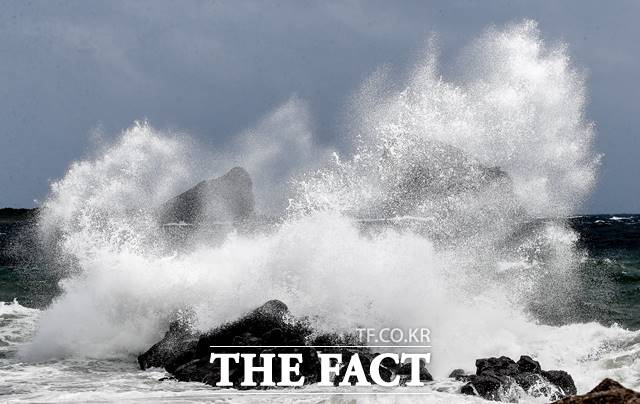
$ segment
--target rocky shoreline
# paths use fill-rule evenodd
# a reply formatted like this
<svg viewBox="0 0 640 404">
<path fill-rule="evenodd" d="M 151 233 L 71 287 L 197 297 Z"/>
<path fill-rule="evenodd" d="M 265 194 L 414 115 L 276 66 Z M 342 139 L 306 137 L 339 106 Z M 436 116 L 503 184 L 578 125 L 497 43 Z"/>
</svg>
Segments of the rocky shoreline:
<svg viewBox="0 0 640 404">
<path fill-rule="evenodd" d="M 358 354 L 366 370 L 367 381 L 374 382 L 367 366 L 378 354 L 367 348 L 345 348 L 341 346 L 354 344 L 353 340 L 347 337 L 330 334 L 317 335 L 305 319 L 292 316 L 283 301 L 271 300 L 237 320 L 223 325 L 204 333 L 194 332 L 189 326 L 188 316 L 171 324 L 164 338 L 138 357 L 139 367 L 144 370 L 152 367 L 163 368 L 179 381 L 200 382 L 214 386 L 220 378 L 221 370 L 219 363 L 210 363 L 211 346 L 217 346 L 216 353 L 250 353 L 261 354 L 296 353 L 301 354 L 300 373 L 304 378 L 304 384 L 316 384 L 320 378 L 320 363 L 318 359 L 318 352 L 340 353 L 346 362 L 353 354 Z M 560 370 L 543 370 L 540 363 L 525 354 L 516 361 L 506 357 L 476 359 L 476 374 L 467 374 L 461 369 L 454 370 L 449 377 L 464 383 L 458 393 L 477 396 L 496 401 L 511 401 L 525 393 L 534 397 L 542 397 L 568 404 L 581 403 L 640 402 L 636 401 L 621 401 L 617 399 L 640 400 L 640 395 L 608 379 L 586 395 L 578 396 L 573 379 L 567 372 Z M 384 381 L 390 381 L 398 377 L 402 386 L 409 380 L 411 373 L 409 364 L 398 364 L 385 358 L 381 363 L 379 374 Z M 241 364 L 232 364 L 229 375 L 232 387 L 237 389 L 268 388 L 260 386 L 261 374 L 257 374 L 258 387 L 242 386 L 243 374 Z M 434 381 L 425 364 L 420 365 L 420 382 Z M 337 386 L 344 378 L 347 368 L 346 363 L 341 365 L 340 371 L 333 379 L 333 384 Z M 276 360 L 273 371 L 274 381 L 280 381 L 280 363 Z M 356 382 L 350 378 L 349 383 Z"/>
</svg>

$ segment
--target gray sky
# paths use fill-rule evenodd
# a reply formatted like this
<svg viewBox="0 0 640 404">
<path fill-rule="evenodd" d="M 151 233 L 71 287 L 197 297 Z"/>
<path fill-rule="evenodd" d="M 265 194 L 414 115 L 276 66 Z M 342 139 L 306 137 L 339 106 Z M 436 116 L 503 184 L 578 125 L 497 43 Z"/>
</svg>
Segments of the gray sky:
<svg viewBox="0 0 640 404">
<path fill-rule="evenodd" d="M 430 32 L 437 33 L 445 67 L 458 51 L 491 24 L 498 25 L 527 18 L 536 19 L 546 41 L 567 41 L 573 62 L 588 72 L 589 98 L 588 115 L 597 125 L 596 147 L 604 156 L 598 186 L 583 212 L 640 212 L 640 133 L 640 78 L 639 26 L 640 1 L 398 1 L 290 1 L 251 2 L 225 1 L 19 1 L 3 1 L 0 13 L 0 206 L 28 207 L 46 195 L 49 181 L 61 177 L 70 162 L 86 155 L 91 146 L 90 133 L 97 128 L 111 136 L 130 126 L 135 119 L 147 118 L 154 127 L 184 130 L 212 148 L 227 146 L 234 135 L 254 125 L 266 113 L 296 94 L 309 103 L 318 142 L 339 147 L 345 100 L 382 63 L 404 68 L 423 47 Z"/>
</svg>

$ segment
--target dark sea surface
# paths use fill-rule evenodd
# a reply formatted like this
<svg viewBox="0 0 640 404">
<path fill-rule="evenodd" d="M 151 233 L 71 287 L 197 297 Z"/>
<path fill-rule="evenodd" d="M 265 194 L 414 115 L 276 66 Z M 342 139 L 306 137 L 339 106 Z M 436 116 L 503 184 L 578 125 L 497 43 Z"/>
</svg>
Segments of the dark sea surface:
<svg viewBox="0 0 640 404">
<path fill-rule="evenodd" d="M 587 257 L 581 266 L 581 275 L 585 284 L 583 305 L 584 317 L 598 321 L 606 325 L 616 323 L 626 328 L 635 330 L 640 329 L 640 215 L 620 214 L 616 215 L 593 215 L 571 218 L 572 227 L 580 234 L 579 246 L 587 251 Z"/>
<path fill-rule="evenodd" d="M 608 326 L 615 324 L 634 330 L 640 329 L 640 215 L 623 214 L 615 215 L 590 215 L 573 217 L 569 219 L 571 225 L 579 234 L 579 247 L 586 252 L 585 257 L 580 266 L 580 275 L 583 285 L 581 293 L 575 303 L 577 312 L 574 318 L 581 322 L 596 321 Z M 16 299 L 23 306 L 42 309 L 47 306 L 60 291 L 58 284 L 60 276 L 57 272 L 48 270 L 30 259 L 30 251 L 19 251 L 20 246 L 16 241 L 16 235 L 26 230 L 28 223 L 0 223 L 0 247 L 3 259 L 0 263 L 0 301 L 10 302 Z M 17 252 L 19 258 L 15 258 Z"/>
<path fill-rule="evenodd" d="M 34 246 L 32 234 L 33 222 L 26 220 L 14 222 L 0 221 L 0 301 L 12 302 L 15 298 L 22 306 L 40 309 L 44 308 L 51 302 L 53 298 L 61 292 L 58 283 L 61 277 L 60 273 L 42 264 L 44 260 L 38 256 L 38 249 Z"/>
</svg>

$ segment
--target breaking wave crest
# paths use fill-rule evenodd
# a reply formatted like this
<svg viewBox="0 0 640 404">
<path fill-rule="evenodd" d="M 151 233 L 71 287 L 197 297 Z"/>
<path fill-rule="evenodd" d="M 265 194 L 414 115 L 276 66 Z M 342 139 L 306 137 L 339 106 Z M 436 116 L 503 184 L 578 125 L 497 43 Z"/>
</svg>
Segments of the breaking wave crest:
<svg viewBox="0 0 640 404">
<path fill-rule="evenodd" d="M 21 354 L 29 360 L 64 356 L 114 357 L 140 353 L 162 336 L 169 321 L 186 310 L 193 314 L 196 328 L 208 329 L 275 297 L 287 303 L 294 314 L 309 316 L 318 329 L 351 332 L 357 327 L 428 327 L 433 331 L 433 375 L 444 376 L 453 368 L 473 368 L 473 359 L 484 356 L 532 354 L 548 368 L 560 367 L 574 374 L 580 391 L 588 388 L 614 367 L 620 380 L 638 384 L 632 372 L 638 361 L 638 333 L 594 324 L 570 324 L 570 301 L 581 286 L 574 272 L 582 253 L 575 248 L 577 236 L 560 218 L 574 213 L 594 184 L 598 159 L 592 148 L 593 124 L 584 118 L 585 89 L 583 76 L 571 65 L 564 46 L 546 47 L 534 22 L 528 22 L 490 29 L 470 45 L 460 58 L 461 74 L 446 81 L 439 72 L 434 48 L 400 81 L 383 69 L 372 76 L 354 97 L 348 135 L 353 151 L 323 161 L 323 168 L 285 179 L 277 173 L 296 174 L 310 162 L 297 156 L 295 166 L 249 173 L 275 184 L 292 183 L 287 211 L 270 231 L 232 232 L 215 244 L 203 238 L 176 250 L 164 239 L 152 212 L 159 204 L 197 181 L 208 161 L 194 161 L 193 142 L 140 123 L 125 131 L 117 142 L 89 159 L 74 163 L 62 179 L 54 183 L 41 212 L 40 233 L 55 246 L 57 257 L 73 268 L 61 283 L 64 291 L 40 317 L 34 341 Z M 274 124 L 289 123 L 304 130 L 304 141 L 295 148 L 320 160 L 327 150 L 315 150 L 305 125 L 281 114 L 298 111 L 295 99 L 250 133 L 253 140 L 274 132 Z M 286 159 L 286 154 L 260 154 L 260 161 Z M 564 305 L 569 308 L 554 319 L 552 314 Z"/>
</svg>

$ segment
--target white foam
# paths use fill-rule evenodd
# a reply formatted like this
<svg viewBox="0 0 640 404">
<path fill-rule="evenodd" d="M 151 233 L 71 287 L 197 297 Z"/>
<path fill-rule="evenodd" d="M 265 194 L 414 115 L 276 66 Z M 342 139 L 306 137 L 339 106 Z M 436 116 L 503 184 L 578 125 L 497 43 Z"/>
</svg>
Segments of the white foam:
<svg viewBox="0 0 640 404">
<path fill-rule="evenodd" d="M 584 84 L 561 46 L 546 48 L 533 22 L 526 22 L 499 30 L 491 29 L 472 45 L 466 57 L 468 72 L 456 81 L 445 81 L 437 71 L 435 59 L 430 55 L 401 83 L 388 83 L 382 74 L 367 82 L 357 99 L 352 131 L 353 155 L 337 156 L 322 169 L 295 178 L 296 193 L 291 196 L 288 214 L 270 234 L 230 235 L 221 243 L 196 242 L 177 253 L 165 251 L 150 210 L 194 179 L 193 156 L 188 143 L 141 123 L 124 132 L 121 140 L 93 158 L 73 164 L 64 178 L 54 184 L 42 210 L 41 233 L 57 241 L 60 254 L 76 263 L 79 271 L 62 282 L 64 292 L 41 316 L 33 343 L 21 350 L 25 359 L 131 356 L 144 350 L 161 337 L 170 318 L 187 307 L 196 314 L 198 328 L 205 329 L 236 317 L 269 299 L 282 299 L 296 315 L 309 315 L 319 329 L 352 331 L 357 327 L 430 327 L 433 339 L 433 374 L 440 378 L 458 366 L 472 371 L 475 359 L 483 356 L 532 354 L 544 367 L 565 369 L 574 375 L 581 390 L 592 387 L 598 377 L 613 374 L 633 387 L 637 382 L 637 333 L 590 323 L 553 327 L 541 325 L 527 313 L 529 303 L 560 304 L 566 287 L 580 287 L 573 276 L 581 255 L 575 249 L 576 235 L 560 222 L 541 225 L 517 239 L 512 236 L 529 217 L 571 215 L 593 184 L 597 157 L 591 149 L 593 125 L 584 119 Z M 381 219 L 367 214 L 388 196 L 407 168 L 422 161 L 434 162 L 436 177 L 468 176 L 469 191 L 458 194 L 428 196 L 410 213 L 391 219 L 399 223 L 420 222 L 418 230 L 409 226 L 363 233 L 360 222 Z M 513 188 L 504 183 L 482 188 L 478 165 L 502 167 L 513 180 Z M 281 127 L 297 109 L 290 105 L 258 127 Z M 465 157 L 452 162 L 451 155 L 433 149 L 435 143 L 460 149 Z M 268 159 L 288 158 L 277 154 L 260 157 L 258 166 L 277 172 Z M 314 147 L 306 132 L 299 148 Z M 449 238 L 443 245 L 435 235 Z"/>
<path fill-rule="evenodd" d="M 621 221 L 633 219 L 632 217 L 625 217 L 613 216 L 609 219 L 617 221 Z"/>
<path fill-rule="evenodd" d="M 8 356 L 16 351 L 18 346 L 28 341 L 35 329 L 37 319 L 40 313 L 39 310 L 21 306 L 15 298 L 13 302 L 0 302 L 0 359 Z"/>
</svg>

